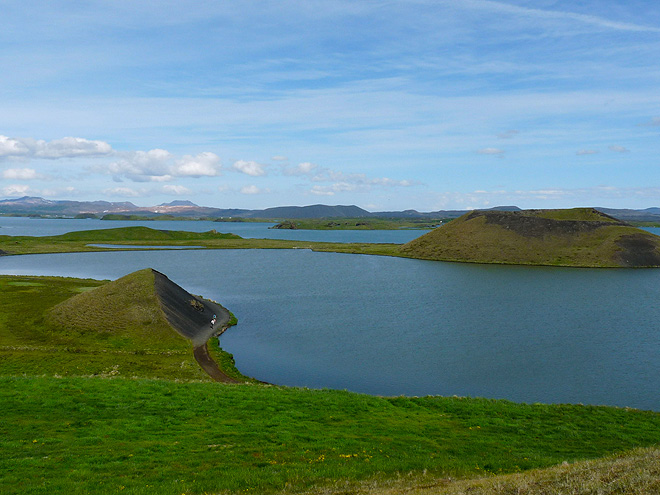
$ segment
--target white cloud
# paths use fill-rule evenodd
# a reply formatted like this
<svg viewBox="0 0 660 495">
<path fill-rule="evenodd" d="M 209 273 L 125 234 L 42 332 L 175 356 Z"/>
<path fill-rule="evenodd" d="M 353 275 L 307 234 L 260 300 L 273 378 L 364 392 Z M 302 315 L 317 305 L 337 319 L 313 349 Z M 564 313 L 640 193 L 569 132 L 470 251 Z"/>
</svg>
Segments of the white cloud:
<svg viewBox="0 0 660 495">
<path fill-rule="evenodd" d="M 370 190 L 373 186 L 388 187 L 408 187 L 419 184 L 418 182 L 409 180 L 397 180 L 386 177 L 369 177 L 365 174 L 347 174 L 341 171 L 334 170 L 309 162 L 304 162 L 294 166 L 288 166 L 282 167 L 282 174 L 286 176 L 302 176 L 313 182 L 332 182 L 332 186 L 315 186 L 309 191 L 313 194 L 322 195 L 329 195 L 339 192 L 357 190 Z"/>
<path fill-rule="evenodd" d="M 74 137 L 67 137 L 53 141 L 37 140 L 29 138 L 12 138 L 0 135 L 0 157 L 28 157 L 50 159 L 102 156 L 107 156 L 114 152 L 111 146 L 107 142 Z"/>
<path fill-rule="evenodd" d="M 172 156 L 168 151 L 161 149 L 154 149 L 146 152 L 140 151 L 126 152 L 121 160 L 114 162 L 109 165 L 108 169 L 113 175 L 124 176 L 136 182 L 143 182 L 152 180 L 155 177 L 164 177 L 169 176 L 169 162 Z"/>
<path fill-rule="evenodd" d="M 165 185 L 162 189 L 164 193 L 179 195 L 188 195 L 192 193 L 192 191 L 188 188 L 184 186 L 176 185 Z"/>
<path fill-rule="evenodd" d="M 14 139 L 0 134 L 0 157 L 5 156 L 23 156 L 29 154 L 29 150 L 20 140 Z"/>
<path fill-rule="evenodd" d="M 126 197 L 131 198 L 135 197 L 139 197 L 143 195 L 143 191 L 138 191 L 134 189 L 125 187 L 120 187 L 116 188 L 103 190 L 104 194 L 115 196 Z"/>
<path fill-rule="evenodd" d="M 112 147 L 107 143 L 102 141 L 73 137 L 66 137 L 61 139 L 48 142 L 42 140 L 36 141 L 34 148 L 34 156 L 40 158 L 56 159 L 68 157 L 91 156 L 99 156 L 108 155 L 113 152 Z"/>
<path fill-rule="evenodd" d="M 209 152 L 202 152 L 195 156 L 186 155 L 181 159 L 176 161 L 172 168 L 171 175 L 179 177 L 207 177 L 220 175 L 221 164 L 220 159 L 216 154 Z"/>
<path fill-rule="evenodd" d="M 282 168 L 283 175 L 288 176 L 297 176 L 308 175 L 314 173 L 314 171 L 318 169 L 318 165 L 308 162 L 304 162 L 299 164 L 296 166 L 287 166 Z"/>
<path fill-rule="evenodd" d="M 111 163 L 108 168 L 109 172 L 118 178 L 125 177 L 136 182 L 164 182 L 169 181 L 176 177 L 210 177 L 220 175 L 221 166 L 219 157 L 215 153 L 204 152 L 194 156 L 186 155 L 178 159 L 172 154 L 166 150 L 160 149 L 154 149 L 146 152 L 142 151 L 126 152 L 121 160 Z"/>
<path fill-rule="evenodd" d="M 69 196 L 76 193 L 76 188 L 71 186 L 56 188 L 42 189 L 39 194 L 44 197 L 49 197 L 58 198 L 64 195 Z"/>
<path fill-rule="evenodd" d="M 596 150 L 587 149 L 583 149 L 578 151 L 577 150 L 576 155 L 582 156 L 580 155 L 590 155 L 600 153 Z"/>
<path fill-rule="evenodd" d="M 368 183 L 372 185 L 379 185 L 389 187 L 409 187 L 417 184 L 413 181 L 405 180 L 396 180 L 385 177 L 382 178 L 378 178 L 370 179 L 369 178 Z"/>
<path fill-rule="evenodd" d="M 2 189 L 4 196 L 22 196 L 27 194 L 30 190 L 29 186 L 25 185 L 14 184 L 7 186 Z"/>
<path fill-rule="evenodd" d="M 317 172 L 309 178 L 313 182 L 333 182 L 341 184 L 349 184 L 355 186 L 361 186 L 364 188 L 368 188 L 372 186 L 397 187 L 407 187 L 419 184 L 416 181 L 391 179 L 386 177 L 379 177 L 371 178 L 364 174 L 346 174 L 342 172 L 324 168 L 313 168 L 309 172 Z"/>
<path fill-rule="evenodd" d="M 609 146 L 609 149 L 614 152 L 621 153 L 627 153 L 631 151 L 622 146 L 616 145 L 611 145 L 613 146 Z"/>
<path fill-rule="evenodd" d="M 268 189 L 262 189 L 254 185 L 249 185 L 251 186 L 245 186 L 240 189 L 240 193 L 242 194 L 249 195 L 253 195 L 262 194 L 270 192 Z"/>
<path fill-rule="evenodd" d="M 311 190 L 309 192 L 315 195 L 326 196 L 332 196 L 336 193 L 335 192 L 327 188 L 320 186 L 313 186 Z"/>
<path fill-rule="evenodd" d="M 6 179 L 23 180 L 30 180 L 42 178 L 44 177 L 39 174 L 37 174 L 35 170 L 27 168 L 21 169 L 8 169 L 3 171 L 2 177 Z"/>
<path fill-rule="evenodd" d="M 233 165 L 233 168 L 238 171 L 251 176 L 262 176 L 266 175 L 265 165 L 260 164 L 254 161 L 237 160 Z"/>
</svg>

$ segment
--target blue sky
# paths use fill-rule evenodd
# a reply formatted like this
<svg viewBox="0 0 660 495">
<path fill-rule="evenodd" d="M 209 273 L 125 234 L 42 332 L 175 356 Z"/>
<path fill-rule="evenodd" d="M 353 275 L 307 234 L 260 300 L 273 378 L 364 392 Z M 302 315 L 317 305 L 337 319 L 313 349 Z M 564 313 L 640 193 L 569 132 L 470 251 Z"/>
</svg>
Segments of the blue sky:
<svg viewBox="0 0 660 495">
<path fill-rule="evenodd" d="M 516 205 L 526 209 L 589 206 L 636 208 L 660 206 L 660 7 L 653 1 L 400 0 L 214 1 L 9 1 L 0 2 L 0 197 L 40 196 L 52 199 L 130 201 L 143 207 L 186 198 L 204 206 L 254 208 L 285 205 L 354 204 L 372 211 L 415 209 L 422 211 Z"/>
</svg>

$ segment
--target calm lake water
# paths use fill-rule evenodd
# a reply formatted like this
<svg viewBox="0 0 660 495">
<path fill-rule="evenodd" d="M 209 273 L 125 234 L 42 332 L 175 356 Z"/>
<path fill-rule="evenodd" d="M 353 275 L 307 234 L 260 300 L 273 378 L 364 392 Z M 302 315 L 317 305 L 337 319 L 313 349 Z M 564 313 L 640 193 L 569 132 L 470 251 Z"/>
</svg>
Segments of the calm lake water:
<svg viewBox="0 0 660 495">
<path fill-rule="evenodd" d="M 0 273 L 52 275 L 114 279 L 139 269 L 152 266 L 189 291 L 219 301 L 237 315 L 240 323 L 221 337 L 221 346 L 234 354 L 240 371 L 262 380 L 282 385 L 335 388 L 380 395 L 445 395 L 480 396 L 526 402 L 606 404 L 660 410 L 660 269 L 575 269 L 461 264 L 293 250 L 197 250 L 193 251 L 145 251 L 0 257 Z"/>
<path fill-rule="evenodd" d="M 0 235 L 23 236 L 45 236 L 58 235 L 73 231 L 106 229 L 135 226 L 145 226 L 153 229 L 198 232 L 206 232 L 214 229 L 223 233 L 233 233 L 244 238 L 262 238 L 305 241 L 336 242 L 405 243 L 424 234 L 427 230 L 362 230 L 314 231 L 279 229 L 268 229 L 276 223 L 244 222 L 182 221 L 131 221 L 88 219 L 50 219 L 19 217 L 0 217 Z"/>
</svg>

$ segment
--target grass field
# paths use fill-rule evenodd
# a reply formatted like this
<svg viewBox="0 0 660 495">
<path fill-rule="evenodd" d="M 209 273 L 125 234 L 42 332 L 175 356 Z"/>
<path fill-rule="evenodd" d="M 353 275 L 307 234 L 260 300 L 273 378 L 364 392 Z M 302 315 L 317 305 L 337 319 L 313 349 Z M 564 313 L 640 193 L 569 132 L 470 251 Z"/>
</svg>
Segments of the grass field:
<svg viewBox="0 0 660 495">
<path fill-rule="evenodd" d="M 3 473 L 2 493 L 118 493 L 124 486 L 128 493 L 216 493 L 224 490 L 258 493 L 277 492 L 288 488 L 302 490 L 336 485 L 337 480 L 390 480 L 411 472 L 425 478 L 470 477 L 515 472 L 588 458 L 660 442 L 660 416 L 653 413 L 598 407 L 527 405 L 481 399 L 437 398 L 382 398 L 335 391 L 205 383 L 175 383 L 171 381 L 72 378 L 21 377 L 0 379 L 0 394 L 3 411 L 0 469 Z"/>
<path fill-rule="evenodd" d="M 257 384 L 227 385 L 212 382 L 196 365 L 188 341 L 160 327 L 154 340 L 125 321 L 116 333 L 51 321 L 52 308 L 62 304 L 74 295 L 103 289 L 107 282 L 53 277 L 4 277 L 0 277 L 0 482 L 0 493 L 17 494 L 135 493 L 140 494 L 264 493 L 398 493 L 418 490 L 422 493 L 441 493 L 446 489 L 462 489 L 463 483 L 446 483 L 446 479 L 488 478 L 477 483 L 501 483 L 495 475 L 522 473 L 536 469 L 660 444 L 660 414 L 620 408 L 567 405 L 520 404 L 489 399 L 428 397 L 376 397 L 340 391 L 287 388 Z M 660 465 L 654 450 L 633 453 L 623 459 L 645 456 L 649 474 Z M 566 480 L 566 475 L 543 471 L 523 475 L 533 477 Z M 216 357 L 231 369 L 232 357 L 212 346 Z M 127 291 L 120 301 L 136 300 L 140 294 Z M 652 473 L 636 484 L 647 487 L 653 480 Z M 502 483 L 533 484 L 525 477 Z"/>
</svg>

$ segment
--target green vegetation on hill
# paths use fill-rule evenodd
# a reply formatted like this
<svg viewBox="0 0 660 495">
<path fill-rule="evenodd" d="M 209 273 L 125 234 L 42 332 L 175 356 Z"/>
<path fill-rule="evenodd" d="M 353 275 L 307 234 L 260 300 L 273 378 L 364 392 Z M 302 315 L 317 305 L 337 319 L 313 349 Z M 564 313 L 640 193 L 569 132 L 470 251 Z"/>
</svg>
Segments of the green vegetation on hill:
<svg viewBox="0 0 660 495">
<path fill-rule="evenodd" d="M 412 229 L 428 230 L 434 228 L 443 223 L 443 219 L 439 218 L 435 219 L 431 218 L 415 218 L 411 219 L 405 218 L 320 218 L 316 219 L 290 219 L 282 222 L 271 228 L 282 229 L 325 230 L 389 230 Z"/>
<path fill-rule="evenodd" d="M 212 241 L 232 239 L 241 239 L 239 235 L 218 233 L 214 230 L 206 232 L 173 231 L 167 230 L 160 230 L 139 226 L 129 227 L 106 229 L 91 231 L 76 231 L 49 238 L 64 241 L 89 241 L 91 232 L 94 242 L 119 242 L 139 240 L 142 241 L 171 242 L 186 241 L 196 241 L 203 240 Z"/>
<path fill-rule="evenodd" d="M 660 237 L 631 226 L 590 208 L 578 208 L 567 210 L 474 211 L 402 246 L 400 250 L 401 254 L 421 259 L 489 263 L 598 267 L 631 267 L 660 266 Z"/>
<path fill-rule="evenodd" d="M 194 380 L 211 380 L 194 359 L 190 342 L 175 332 L 166 321 L 154 296 L 151 270 L 142 270 L 114 282 L 51 277 L 22 277 L 0 276 L 0 375 L 93 376 L 118 376 Z M 233 373 L 231 355 L 222 358 L 228 370 Z"/>
<path fill-rule="evenodd" d="M 92 341 L 96 337 L 101 341 L 120 342 L 130 338 L 134 346 L 157 347 L 165 349 L 179 347 L 179 341 L 186 341 L 171 328 L 161 310 L 155 288 L 154 275 L 152 269 L 143 269 L 89 291 L 78 294 L 58 304 L 47 313 L 49 321 L 69 332 L 76 332 L 82 334 L 92 334 Z"/>
</svg>

